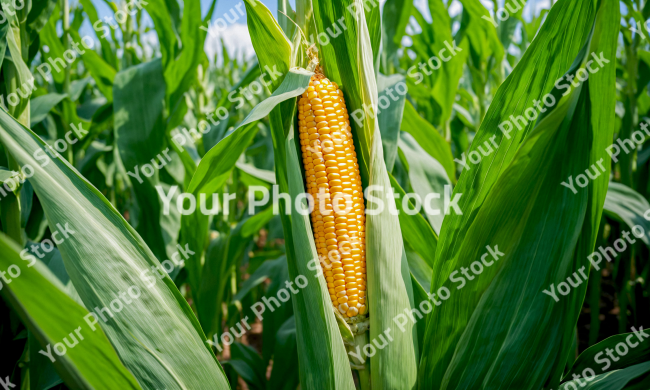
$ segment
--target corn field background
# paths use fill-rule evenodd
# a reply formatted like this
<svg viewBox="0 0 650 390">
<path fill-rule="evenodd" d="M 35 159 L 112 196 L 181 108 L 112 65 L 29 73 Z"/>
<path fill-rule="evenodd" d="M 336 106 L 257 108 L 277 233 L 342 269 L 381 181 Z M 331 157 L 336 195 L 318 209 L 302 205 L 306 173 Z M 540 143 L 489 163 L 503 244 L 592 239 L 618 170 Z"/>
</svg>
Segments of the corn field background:
<svg viewBox="0 0 650 390">
<path fill-rule="evenodd" d="M 650 390 L 650 182 L 650 5 L 646 0 L 77 0 L 0 0 L 0 386 L 4 389 L 398 389 L 637 389 Z M 364 232 L 367 322 L 347 321 L 332 304 L 332 276 L 321 257 L 316 217 L 305 212 L 313 167 L 307 153 L 315 127 L 299 102 L 322 103 L 313 83 L 315 73 L 322 72 L 344 96 L 357 164 L 346 164 L 366 191 Z"/>
</svg>

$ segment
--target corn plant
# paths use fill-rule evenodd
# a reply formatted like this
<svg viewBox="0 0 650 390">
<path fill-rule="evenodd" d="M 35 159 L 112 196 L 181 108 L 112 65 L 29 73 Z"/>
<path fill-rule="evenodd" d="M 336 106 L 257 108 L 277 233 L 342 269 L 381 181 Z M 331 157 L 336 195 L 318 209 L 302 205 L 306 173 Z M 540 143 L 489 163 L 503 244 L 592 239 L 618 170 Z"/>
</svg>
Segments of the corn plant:
<svg viewBox="0 0 650 390">
<path fill-rule="evenodd" d="M 551 389 L 648 389 L 650 384 L 648 293 L 650 229 L 648 126 L 650 63 L 647 27 L 649 4 L 642 0 L 557 0 L 541 8 L 536 1 L 430 0 L 425 6 L 413 1 L 307 0 L 268 2 L 245 0 L 222 15 L 214 2 L 161 0 L 108 2 L 108 16 L 93 1 L 3 1 L 0 28 L 0 248 L 1 342 L 4 360 L 0 386 L 27 389 Z M 224 47 L 209 59 L 204 50 L 210 26 L 243 13 L 255 54 L 251 59 Z"/>
</svg>

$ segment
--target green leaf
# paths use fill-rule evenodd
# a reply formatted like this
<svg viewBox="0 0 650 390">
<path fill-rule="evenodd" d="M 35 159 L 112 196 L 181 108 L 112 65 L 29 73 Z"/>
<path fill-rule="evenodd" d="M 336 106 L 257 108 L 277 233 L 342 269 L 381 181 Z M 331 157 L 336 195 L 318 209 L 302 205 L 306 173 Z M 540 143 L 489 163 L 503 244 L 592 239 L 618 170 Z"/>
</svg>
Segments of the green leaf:
<svg viewBox="0 0 650 390">
<path fill-rule="evenodd" d="M 446 141 L 433 126 L 419 115 L 411 103 L 407 101 L 404 110 L 404 114 L 401 126 L 401 130 L 409 133 L 418 144 L 432 157 L 440 164 L 442 165 L 449 179 L 455 181 L 456 174 L 455 166 L 450 146 Z"/>
<path fill-rule="evenodd" d="M 645 216 L 647 211 L 650 210 L 650 205 L 646 199 L 639 193 L 623 184 L 615 182 L 610 182 L 605 200 L 604 209 L 605 214 L 617 220 L 624 222 L 630 229 L 636 225 L 640 225 L 645 233 L 640 239 L 649 247 L 650 243 L 649 237 L 650 233 L 650 221 Z"/>
<path fill-rule="evenodd" d="M 186 0 L 184 3 L 180 34 L 182 49 L 178 56 L 170 57 L 164 68 L 164 74 L 167 87 L 167 94 L 171 109 L 177 107 L 179 101 L 184 99 L 184 94 L 197 79 L 197 68 L 199 64 L 205 56 L 203 49 L 206 33 L 197 26 L 202 25 L 200 0 Z"/>
<path fill-rule="evenodd" d="M 267 225 L 274 215 L 273 210 L 273 206 L 269 206 L 267 209 L 249 218 L 244 221 L 241 227 L 241 236 L 244 238 L 252 238 L 253 235 L 258 233 L 265 225 Z"/>
<path fill-rule="evenodd" d="M 39 35 L 41 42 L 49 48 L 49 50 L 44 57 L 44 63 L 37 68 L 41 74 L 49 74 L 57 84 L 63 84 L 64 78 L 63 65 L 67 65 L 67 63 L 61 64 L 61 61 L 55 61 L 55 59 L 63 59 L 63 54 L 65 49 L 58 36 L 56 30 L 56 22 L 58 18 L 56 14 L 53 14 L 48 23 L 44 26 Z M 55 63 L 59 70 L 50 64 Z"/>
<path fill-rule="evenodd" d="M 26 126 L 30 125 L 29 97 L 35 88 L 34 84 L 35 80 L 23 58 L 23 48 L 28 47 L 30 43 L 22 41 L 28 39 L 23 31 L 24 27 L 21 27 L 22 20 L 18 20 L 19 16 L 17 12 L 6 12 L 6 18 L 8 22 L 8 28 L 6 31 L 6 46 L 9 50 L 10 58 L 6 58 L 3 64 L 3 70 L 4 81 L 8 89 L 15 87 L 17 91 L 11 93 L 19 93 L 19 101 L 17 106 L 8 108 L 13 116 L 17 118 L 19 122 Z M 14 6 L 9 0 L 2 0 L 3 9 L 7 10 Z M 8 72 L 9 67 L 12 67 L 14 71 Z"/>
<path fill-rule="evenodd" d="M 419 38 L 423 41 L 422 50 L 418 54 L 418 62 L 427 64 L 429 68 L 426 72 L 421 72 L 415 63 L 408 70 L 409 80 L 417 86 L 421 77 L 428 88 L 425 90 L 431 103 L 431 116 L 425 116 L 432 120 L 432 124 L 447 130 L 460 79 L 463 74 L 464 65 L 470 51 L 468 42 L 463 39 L 463 34 L 458 34 L 457 38 L 452 37 L 452 23 L 447 8 L 442 0 L 430 0 L 428 4 L 432 20 L 430 24 L 421 19 L 417 19 L 423 29 L 423 33 L 413 38 L 415 47 Z M 430 59 L 434 56 L 440 60 L 451 57 L 449 61 L 441 62 L 439 69 L 431 69 L 437 64 Z M 427 77 L 427 72 L 432 74 Z"/>
<path fill-rule="evenodd" d="M 200 286 L 197 295 L 197 312 L 204 331 L 209 335 L 221 332 L 221 304 L 226 288 L 230 282 L 229 276 L 233 269 L 237 265 L 237 261 L 243 257 L 245 248 L 252 239 L 253 235 L 266 225 L 273 216 L 271 206 L 268 209 L 244 220 L 240 221 L 230 234 L 223 234 L 211 242 L 206 254 L 205 263 L 201 275 Z"/>
<path fill-rule="evenodd" d="M 284 80 L 281 86 L 269 97 L 256 106 L 240 124 L 232 132 L 206 153 L 199 164 L 187 190 L 199 198 L 201 193 L 209 195 L 219 190 L 225 183 L 240 156 L 250 143 L 257 130 L 255 122 L 264 117 L 277 105 L 286 100 L 302 94 L 306 90 L 312 73 L 299 69 L 293 69 Z M 181 219 L 181 245 L 188 244 L 192 247 L 203 248 L 207 231 L 208 217 L 196 212 L 190 215 L 184 215 Z M 200 261 L 201 251 L 196 251 L 186 262 L 189 274 L 190 285 L 193 286 L 194 291 L 198 291 L 200 272 Z"/>
<path fill-rule="evenodd" d="M 165 126 L 163 122 L 163 103 L 165 96 L 165 84 L 161 60 L 153 60 L 127 69 L 118 73 L 115 78 L 113 92 L 114 127 L 116 142 L 121 160 L 133 187 L 140 215 L 135 216 L 139 222 L 135 228 L 160 261 L 167 259 L 176 251 L 174 242 L 169 242 L 169 236 L 178 231 L 178 227 L 172 232 L 165 232 L 161 222 L 163 217 L 162 201 L 155 187 L 160 184 L 158 167 L 166 165 L 171 158 L 162 155 L 165 139 Z"/>
<path fill-rule="evenodd" d="M 60 102 L 68 96 L 64 94 L 52 93 L 47 93 L 49 94 L 39 96 L 35 98 L 31 99 L 30 110 L 31 122 L 33 126 L 45 119 L 50 111 Z"/>
<path fill-rule="evenodd" d="M 278 3 L 278 23 L 283 31 L 285 36 L 293 37 L 295 32 L 296 26 L 294 22 L 296 19 L 296 14 L 288 0 L 278 0 L 277 5 Z"/>
<path fill-rule="evenodd" d="M 194 293 L 198 317 L 202 327 L 208 338 L 215 334 L 219 334 L 221 330 L 221 320 L 222 316 L 221 303 L 224 301 L 225 287 L 229 281 L 229 272 L 231 272 L 234 260 L 229 255 L 229 246 L 231 239 L 230 234 L 224 234 L 211 241 L 206 251 L 205 258 L 205 263 L 202 269 L 199 287 Z M 201 301 L 202 297 L 206 297 L 206 302 Z"/>
<path fill-rule="evenodd" d="M 493 24 L 489 21 L 490 15 L 487 10 L 479 0 L 460 0 L 463 6 L 463 11 L 469 15 L 470 21 L 468 26 L 466 32 L 473 48 L 481 56 L 481 62 L 486 62 L 489 56 L 494 56 L 496 65 L 500 66 L 502 60 L 504 55 L 504 49 L 499 39 L 496 29 Z"/>
<path fill-rule="evenodd" d="M 399 196 L 395 198 L 396 207 L 399 212 L 399 219 L 403 237 L 410 247 L 426 260 L 427 264 L 433 264 L 435 257 L 436 249 L 438 241 L 438 237 L 426 219 L 419 213 L 410 214 L 405 211 L 405 206 L 403 200 L 406 194 L 392 175 L 390 175 L 391 184 L 395 191 Z M 409 206 L 410 210 L 416 210 L 415 204 L 409 200 Z"/>
<path fill-rule="evenodd" d="M 474 274 L 461 279 L 460 273 L 455 271 L 442 283 L 436 279 L 431 289 L 442 297 L 441 289 L 446 289 L 449 301 L 436 301 L 441 305 L 433 311 L 426 335 L 425 346 L 429 347 L 428 356 L 422 360 L 420 386 L 458 389 L 476 386 L 477 381 L 487 383 L 506 380 L 508 386 L 521 388 L 528 384 L 545 383 L 549 364 L 558 364 L 551 360 L 536 362 L 535 369 L 520 370 L 527 361 L 518 355 L 534 350 L 542 356 L 555 356 L 556 346 L 548 341 L 563 341 L 555 332 L 546 334 L 544 340 L 529 336 L 529 331 L 506 332 L 510 323 L 521 323 L 521 329 L 526 325 L 551 330 L 544 319 L 564 323 L 562 315 L 556 311 L 565 309 L 563 304 L 558 304 L 540 292 L 565 273 L 584 218 L 586 197 L 573 197 L 562 201 L 562 189 L 555 185 L 555 175 L 563 176 L 586 163 L 575 156 L 571 165 L 557 157 L 564 155 L 564 150 L 544 150 L 551 144 L 572 145 L 575 140 L 567 139 L 560 125 L 565 117 L 571 122 L 579 94 L 574 93 L 571 101 L 565 100 L 539 125 L 520 150 L 519 154 L 497 183 L 480 210 L 461 247 L 458 261 L 452 269 L 469 268 L 472 262 L 479 263 Z M 506 255 L 489 257 L 485 266 L 477 260 L 490 256 L 491 248 Z M 539 177 L 550 177 L 545 180 L 527 181 L 521 179 L 531 175 L 534 170 Z M 527 347 L 502 351 L 504 346 L 513 343 Z M 488 326 L 484 326 L 487 316 L 501 319 Z M 551 267 L 548 258 L 558 258 L 558 265 Z M 435 329 L 450 329 L 441 340 L 443 333 Z M 536 310 L 520 311 L 522 305 Z M 515 215 L 528 215 L 521 222 Z M 460 302 L 464 302 L 459 310 L 452 312 Z M 474 362 L 469 362 L 469 356 L 474 352 Z M 574 125 L 583 128 L 584 124 L 576 121 Z M 507 362 L 521 362 L 517 367 Z M 520 320 L 518 313 L 529 318 Z M 542 188 L 550 189 L 542 195 Z M 534 275 L 535 280 L 530 280 L 528 275 Z M 497 305 L 496 298 L 503 304 Z"/>
<path fill-rule="evenodd" d="M 97 36 L 100 41 L 102 56 L 113 69 L 117 69 L 118 65 L 117 53 L 112 47 L 106 37 L 112 37 L 112 35 L 108 33 L 110 29 L 109 25 L 104 20 L 100 20 L 96 9 L 92 1 L 90 0 L 80 0 L 80 3 L 88 17 L 88 20 L 93 27 L 93 29 L 97 32 Z"/>
<path fill-rule="evenodd" d="M 296 326 L 295 319 L 293 316 L 286 320 L 277 332 L 275 336 L 275 344 L 274 361 L 270 379 L 267 386 L 271 390 L 294 390 L 299 384 L 298 370 L 296 369 L 298 362 L 296 339 Z"/>
<path fill-rule="evenodd" d="M 89 72 L 95 81 L 97 87 L 110 103 L 113 99 L 113 82 L 116 75 L 116 70 L 91 48 L 85 49 L 81 56 L 84 66 Z M 77 32 L 71 29 L 70 34 L 72 41 L 81 45 L 83 51 L 83 41 Z"/>
<path fill-rule="evenodd" d="M 140 384 L 147 388 L 193 388 L 208 385 L 214 388 L 227 389 L 228 385 L 222 370 L 208 346 L 202 331 L 189 306 L 172 281 L 164 272 L 161 265 L 143 241 L 101 193 L 75 171 L 64 159 L 47 157 L 43 141 L 0 109 L 0 140 L 21 166 L 31 165 L 34 173 L 30 180 L 44 210 L 50 226 L 61 230 L 67 226 L 73 233 L 58 246 L 71 280 L 86 306 L 97 312 L 106 307 L 111 313 L 104 311 L 98 319 L 125 366 L 134 373 Z M 139 298 L 127 299 L 133 303 L 118 304 L 120 294 L 127 294 L 130 288 L 134 296 L 140 291 Z M 160 278 L 153 275 L 152 267 L 163 273 Z"/>
<path fill-rule="evenodd" d="M 69 97 L 71 101 L 76 102 L 80 97 L 87 85 L 91 83 L 92 77 L 88 77 L 81 79 L 72 81 L 70 85 Z"/>
<path fill-rule="evenodd" d="M 506 0 L 503 7 L 508 13 L 510 17 L 497 25 L 497 32 L 503 47 L 507 49 L 513 41 L 516 30 L 521 21 L 522 24 L 526 22 L 522 15 L 527 2 L 527 0 Z M 494 16 L 498 19 L 498 16 Z"/>
<path fill-rule="evenodd" d="M 252 388 L 261 390 L 266 388 L 265 384 L 266 380 L 266 367 L 254 348 L 240 343 L 234 343 L 231 347 L 231 355 L 232 359 L 229 364 L 238 363 L 235 367 L 236 371 L 241 375 Z"/>
<path fill-rule="evenodd" d="M 267 365 L 271 359 L 279 357 L 273 355 L 275 350 L 276 342 L 275 338 L 278 331 L 287 319 L 293 315 L 293 296 L 286 302 L 279 301 L 279 306 L 272 305 L 276 309 L 271 312 L 265 312 L 262 321 L 262 345 L 263 343 L 262 356 Z M 286 289 L 287 284 L 290 280 L 288 264 L 286 257 L 282 256 L 281 261 L 278 265 L 272 269 L 272 273 L 269 275 L 270 281 L 263 295 L 264 299 L 277 299 L 280 290 Z"/>
<path fill-rule="evenodd" d="M 241 153 L 230 153 L 228 148 L 237 144 L 234 142 L 240 140 L 243 136 L 247 135 L 245 129 L 250 124 L 267 116 L 274 107 L 284 101 L 300 95 L 305 91 L 309 83 L 312 73 L 302 69 L 292 69 L 281 85 L 270 97 L 259 103 L 235 129 L 204 156 L 200 164 L 188 190 L 192 192 L 210 188 L 214 189 L 219 188 L 225 179 L 224 172 L 227 169 L 213 169 L 219 165 L 225 165 L 229 166 L 225 175 L 234 167 L 236 160 Z M 231 164 L 223 163 L 223 152 L 229 152 L 234 158 Z M 221 160 L 220 164 L 216 164 L 217 160 Z"/>
<path fill-rule="evenodd" d="M 395 318 L 410 308 L 412 303 L 408 293 L 411 289 L 408 267 L 404 270 L 402 266 L 403 244 L 399 218 L 389 212 L 394 201 L 388 197 L 388 191 L 391 185 L 383 158 L 381 139 L 378 129 L 376 129 L 370 156 L 370 171 L 369 184 L 380 188 L 374 201 L 368 198 L 367 210 L 376 210 L 381 202 L 387 207 L 379 214 L 368 213 L 366 221 L 366 245 L 368 288 L 368 296 L 370 325 L 369 336 L 370 340 L 376 340 L 389 329 L 393 329 L 394 341 L 371 357 L 371 380 L 380 388 L 402 388 L 414 386 L 416 381 L 417 361 L 417 340 L 413 324 L 409 321 L 400 329 L 395 330 Z M 394 365 L 395 360 L 403 362 L 399 365 Z"/>
<path fill-rule="evenodd" d="M 366 20 L 372 54 L 373 63 L 378 67 L 379 63 L 380 47 L 382 35 L 382 24 L 381 17 L 380 2 L 376 1 L 364 3 L 364 9 L 366 16 Z M 376 68 L 377 72 L 380 69 Z"/>
<path fill-rule="evenodd" d="M 163 0 L 149 0 L 145 6 L 147 12 L 153 20 L 159 42 L 162 59 L 163 69 L 167 69 L 171 63 L 175 58 L 178 42 L 177 36 L 172 22 L 172 18 L 175 14 L 170 11 L 167 6 L 167 2 Z M 201 23 L 193 27 L 198 30 Z M 170 3 L 176 3 L 176 0 L 171 0 Z"/>
<path fill-rule="evenodd" d="M 410 271 L 413 276 L 421 287 L 424 288 L 425 293 L 430 290 L 431 286 L 431 282 L 432 270 L 429 262 L 422 258 L 416 253 L 407 251 L 407 257 Z"/>
<path fill-rule="evenodd" d="M 424 318 L 419 318 L 416 325 L 418 337 L 418 345 L 422 348 L 426 331 L 426 324 L 430 318 L 430 313 L 425 313 L 422 309 L 427 307 L 422 302 L 429 301 L 428 292 L 431 287 L 431 281 L 432 271 L 429 263 L 423 259 L 415 252 L 407 251 L 406 255 L 413 285 L 414 305 Z M 420 348 L 420 356 L 424 351 Z"/>
<path fill-rule="evenodd" d="M 557 181 L 582 172 L 601 157 L 609 164 L 603 141 L 611 139 L 614 98 L 614 68 L 602 70 L 602 77 L 596 74 L 561 100 L 559 89 L 552 90 L 558 104 L 541 119 L 500 175 L 472 218 L 472 222 L 463 235 L 451 242 L 447 222 L 443 227 L 433 274 L 432 292 L 440 294 L 440 288 L 446 287 L 451 295 L 435 309 L 427 326 L 425 345 L 429 349 L 422 359 L 419 387 L 424 388 L 463 389 L 478 386 L 503 386 L 515 388 L 538 389 L 545 383 L 551 388 L 556 387 L 564 369 L 586 287 L 584 283 L 556 301 L 542 292 L 588 267 L 587 256 L 593 249 L 602 206 L 608 175 L 603 175 L 589 184 L 589 190 L 574 195 Z M 589 60 L 591 51 L 613 55 L 616 44 L 618 3 L 604 2 L 596 20 L 593 37 L 587 38 L 569 73 L 573 74 Z M 458 280 L 461 266 L 479 269 L 471 279 Z M 489 256 L 492 247 L 494 263 L 483 267 L 485 256 Z M 554 8 L 555 13 L 572 3 L 559 1 Z M 527 358 L 531 353 L 539 357 L 533 361 Z M 464 216 L 470 211 L 463 208 Z"/>
<path fill-rule="evenodd" d="M 0 26 L 0 69 L 4 62 L 7 46 L 7 41 L 6 39 L 7 33 L 9 29 L 9 24 L 5 24 L 2 26 Z"/>
<path fill-rule="evenodd" d="M 383 48 L 386 57 L 390 59 L 397 56 L 397 50 L 401 45 L 402 38 L 405 34 L 412 8 L 414 2 L 407 0 L 387 0 L 384 5 L 383 10 L 383 17 L 382 19 L 384 32 L 383 39 L 384 43 Z"/>
<path fill-rule="evenodd" d="M 33 0 L 31 5 L 31 9 L 28 16 L 27 20 L 27 24 L 31 30 L 37 33 L 43 28 L 49 19 L 51 14 L 55 8 L 57 1 L 55 0 Z"/>
<path fill-rule="evenodd" d="M 614 335 L 588 348 L 580 354 L 569 372 L 564 375 L 564 380 L 574 379 L 573 375 L 584 376 L 583 372 L 588 372 L 588 368 L 592 370 L 598 375 L 608 372 L 624 369 L 641 363 L 646 362 L 650 359 L 650 330 L 644 330 L 642 327 L 629 333 Z M 618 351 L 628 351 L 624 354 L 615 352 L 619 343 L 625 346 L 619 346 Z M 614 359 L 607 355 L 607 350 L 614 351 L 609 353 L 614 354 Z"/>
<path fill-rule="evenodd" d="M 274 172 L 260 169 L 250 164 L 243 163 L 241 162 L 236 163 L 236 167 L 247 174 L 253 177 L 266 182 L 270 184 L 275 184 L 275 176 Z"/>
<path fill-rule="evenodd" d="M 447 210 L 445 197 L 451 193 L 451 183 L 442 165 L 428 154 L 424 150 L 409 133 L 403 133 L 399 142 L 399 147 L 405 158 L 408 162 L 408 172 L 411 186 L 418 197 L 428 219 L 436 234 L 439 234 L 446 213 L 456 213 L 453 209 Z M 438 198 L 430 198 L 432 194 L 438 194 Z M 431 205 L 428 211 L 426 205 Z"/>
<path fill-rule="evenodd" d="M 15 181 L 20 178 L 18 172 L 14 171 L 8 170 L 5 168 L 0 168 L 0 183 L 4 183 L 11 179 Z"/>
<path fill-rule="evenodd" d="M 264 388 L 258 377 L 258 376 L 253 367 L 250 366 L 247 362 L 237 359 L 233 359 L 225 363 L 232 367 L 235 371 L 251 388 L 256 390 Z"/>
<path fill-rule="evenodd" d="M 404 108 L 406 94 L 403 95 L 397 92 L 395 86 L 401 84 L 406 91 L 406 85 L 404 82 L 404 76 L 400 75 L 384 76 L 379 74 L 378 80 L 379 100 L 383 105 L 388 104 L 387 108 L 381 110 L 378 115 L 379 127 L 381 131 L 382 141 L 387 171 L 392 171 L 397 154 L 397 145 L 399 138 L 399 131 Z"/>
<path fill-rule="evenodd" d="M 559 390 L 570 390 L 575 388 L 579 388 L 587 390 L 622 390 L 620 389 L 640 390 L 646 388 L 650 382 L 646 380 L 638 387 L 633 385 L 628 387 L 627 385 L 634 381 L 635 383 L 639 384 L 637 379 L 643 377 L 648 378 L 647 374 L 650 370 L 650 362 L 645 362 L 623 369 L 604 374 L 598 375 L 594 378 L 588 381 L 577 379 L 563 384 Z"/>
<path fill-rule="evenodd" d="M 63 383 L 54 366 L 48 357 L 37 352 L 42 349 L 31 332 L 28 332 L 28 340 L 30 357 L 29 366 L 29 373 L 30 389 L 37 389 L 41 390 L 46 389 L 50 389 L 59 384 Z"/>
<path fill-rule="evenodd" d="M 246 0 L 247 20 L 248 29 L 252 39 L 252 43 L 256 53 L 260 66 L 264 72 L 270 73 L 271 69 L 286 75 L 290 68 L 289 63 L 292 49 L 288 39 L 284 34 L 280 26 L 266 6 L 260 2 L 255 0 Z M 274 91 L 279 87 L 283 80 L 283 76 L 278 78 L 272 78 L 270 90 Z"/>
<path fill-rule="evenodd" d="M 296 253 L 289 260 L 289 277 L 293 281 L 300 277 L 308 281 L 306 287 L 302 288 L 301 293 L 293 295 L 292 299 L 296 322 L 299 366 L 301 382 L 301 387 L 308 389 L 354 389 L 349 363 L 338 327 L 326 282 L 322 273 L 314 241 L 314 236 L 308 216 L 296 209 L 295 202 L 291 202 L 290 213 L 290 230 L 285 225 L 285 238 Z M 291 199 L 305 193 L 304 182 L 300 169 L 300 161 L 294 144 L 293 133 L 292 131 L 286 141 L 288 189 Z M 303 197 L 302 210 L 307 210 L 307 204 Z"/>
<path fill-rule="evenodd" d="M 101 327 L 91 327 L 86 320 L 88 311 L 70 298 L 62 291 L 63 287 L 43 263 L 30 256 L 26 256 L 24 260 L 19 253 L 21 249 L 4 234 L 0 234 L 0 268 L 19 274 L 15 278 L 5 277 L 1 294 L 16 312 L 39 344 L 39 353 L 52 356 L 56 370 L 69 387 L 83 389 L 141 389 L 133 375 L 123 365 Z M 59 355 L 57 351 L 66 351 Z"/>
<path fill-rule="evenodd" d="M 245 296 L 254 288 L 262 283 L 274 274 L 276 274 L 278 269 L 286 266 L 286 258 L 282 256 L 276 259 L 266 261 L 255 270 L 255 271 L 242 285 L 233 299 L 233 301 L 242 301 Z"/>
<path fill-rule="evenodd" d="M 173 23 L 174 30 L 177 31 L 181 24 L 181 12 L 179 4 L 177 0 L 165 0 L 166 5 L 169 13 L 172 19 Z M 204 24 L 206 20 L 210 20 L 213 12 L 213 8 L 217 1 L 213 1 L 210 10 L 204 19 Z"/>
<path fill-rule="evenodd" d="M 496 142 L 499 146 L 497 151 L 482 159 L 479 164 L 462 173 L 453 192 L 463 194 L 459 204 L 464 214 L 460 216 L 452 215 L 447 218 L 441 234 L 440 258 L 453 259 L 460 248 L 457 244 L 465 235 L 472 223 L 477 211 L 485 202 L 485 198 L 502 172 L 510 163 L 524 137 L 528 135 L 534 123 L 530 123 L 521 130 L 514 129 L 507 138 L 498 127 L 512 116 L 522 116 L 527 108 L 533 107 L 533 100 L 539 100 L 552 89 L 555 82 L 563 75 L 577 55 L 582 45 L 586 40 L 592 27 L 596 9 L 591 3 L 585 3 L 583 9 L 575 3 L 560 0 L 553 8 L 541 30 L 510 75 L 499 88 L 474 140 L 466 155 L 474 151 L 479 152 L 478 147 L 490 142 L 491 137 L 496 137 Z M 576 15 L 576 19 L 571 23 L 562 23 L 563 15 Z M 429 150 L 419 138 L 415 137 L 422 147 Z M 534 72 L 541 68 L 546 72 Z M 434 272 L 440 271 L 434 266 Z M 443 279 L 449 275 L 440 275 Z M 408 115 L 405 111 L 405 122 Z"/>
<path fill-rule="evenodd" d="M 238 82 L 232 87 L 228 93 L 224 93 L 218 104 L 219 107 L 222 107 L 229 111 L 229 115 L 231 115 L 234 109 L 232 104 L 239 101 L 236 99 L 229 99 L 228 96 L 232 96 L 232 93 L 248 86 L 252 82 L 259 78 L 261 74 L 260 67 L 256 64 L 252 64 L 250 67 Z M 211 127 L 210 131 L 203 135 L 204 150 L 210 150 L 215 145 L 224 137 L 230 121 L 226 120 L 221 120 L 215 125 Z"/>
</svg>

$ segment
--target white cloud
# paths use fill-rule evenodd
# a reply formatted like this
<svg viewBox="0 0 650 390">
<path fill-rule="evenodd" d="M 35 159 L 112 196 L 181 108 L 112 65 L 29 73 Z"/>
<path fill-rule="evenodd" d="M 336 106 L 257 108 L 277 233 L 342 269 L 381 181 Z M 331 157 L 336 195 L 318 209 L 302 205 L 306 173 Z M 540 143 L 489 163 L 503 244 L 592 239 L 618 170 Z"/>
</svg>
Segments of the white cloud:
<svg viewBox="0 0 650 390">
<path fill-rule="evenodd" d="M 449 6 L 448 10 L 451 17 L 454 17 L 459 14 L 462 10 L 462 5 L 459 1 L 455 0 L 454 0 L 450 6 Z"/>
<path fill-rule="evenodd" d="M 216 52 L 219 63 L 223 60 L 221 53 L 222 53 L 221 40 L 222 39 L 230 56 L 239 58 L 243 57 L 248 59 L 255 55 L 247 25 L 243 24 L 231 24 L 221 31 L 217 28 L 209 29 L 205 42 L 204 49 L 210 61 L 213 61 Z"/>
</svg>

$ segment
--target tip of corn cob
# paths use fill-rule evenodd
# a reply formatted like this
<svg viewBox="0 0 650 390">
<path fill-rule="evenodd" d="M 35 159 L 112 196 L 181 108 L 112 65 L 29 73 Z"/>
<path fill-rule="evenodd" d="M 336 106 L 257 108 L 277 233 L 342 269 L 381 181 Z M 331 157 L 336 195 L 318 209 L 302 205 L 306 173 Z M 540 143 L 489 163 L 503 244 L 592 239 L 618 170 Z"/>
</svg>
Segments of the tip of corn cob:
<svg viewBox="0 0 650 390">
<path fill-rule="evenodd" d="M 334 308 L 350 323 L 363 322 L 368 312 L 366 297 L 365 225 L 364 204 L 358 165 L 350 127 L 349 118 L 342 92 L 336 83 L 330 81 L 318 70 L 311 78 L 309 86 L 299 100 L 299 132 L 303 161 L 306 174 L 307 190 L 313 197 L 315 206 L 311 216 L 315 240 Z"/>
</svg>

